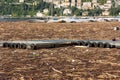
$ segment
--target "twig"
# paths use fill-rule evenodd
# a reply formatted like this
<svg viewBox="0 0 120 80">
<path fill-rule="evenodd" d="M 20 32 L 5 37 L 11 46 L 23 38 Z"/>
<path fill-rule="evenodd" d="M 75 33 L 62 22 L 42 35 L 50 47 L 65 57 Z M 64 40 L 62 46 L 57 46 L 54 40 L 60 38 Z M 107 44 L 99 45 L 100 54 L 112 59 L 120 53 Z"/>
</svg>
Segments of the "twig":
<svg viewBox="0 0 120 80">
<path fill-rule="evenodd" d="M 62 74 L 62 72 L 52 67 L 52 70 L 58 73 Z"/>
</svg>

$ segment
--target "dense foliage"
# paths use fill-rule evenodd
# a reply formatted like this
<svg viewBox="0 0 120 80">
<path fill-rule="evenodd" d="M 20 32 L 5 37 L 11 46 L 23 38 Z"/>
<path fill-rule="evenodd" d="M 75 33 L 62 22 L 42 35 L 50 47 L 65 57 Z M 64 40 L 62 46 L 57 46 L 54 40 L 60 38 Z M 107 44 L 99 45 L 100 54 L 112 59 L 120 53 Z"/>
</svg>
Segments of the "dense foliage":
<svg viewBox="0 0 120 80">
<path fill-rule="evenodd" d="M 45 15 L 60 16 L 64 15 L 63 12 L 66 8 L 62 7 L 62 6 L 59 8 L 54 8 L 54 5 L 50 3 L 47 3 L 42 0 L 25 0 L 25 2 L 23 3 L 17 4 L 19 0 L 0 0 L 0 15 L 12 15 L 14 17 L 18 17 L 30 15 L 31 16 L 35 15 L 38 11 L 43 12 L 44 9 L 48 9 L 49 10 L 48 14 Z M 82 13 L 88 11 L 88 15 L 91 16 L 98 16 L 102 14 L 102 10 L 98 7 L 95 7 L 92 11 L 91 9 L 85 10 L 79 9 L 75 7 L 68 6 L 67 9 L 69 9 L 73 12 L 70 14 L 64 16 L 71 16 L 75 15 L 78 16 L 82 16 Z M 114 0 L 111 1 L 113 1 L 113 4 L 112 8 L 108 11 L 110 11 L 110 15 L 115 16 L 113 15 L 118 15 L 120 12 L 120 6 L 119 6 L 115 8 L 114 5 Z M 98 2 L 102 4 L 106 3 L 107 0 L 98 0 Z M 89 1 L 93 1 L 91 0 L 81 0 L 84 2 Z M 36 2 L 38 3 L 34 4 L 32 3 Z M 72 1 L 70 0 L 69 0 L 70 2 Z"/>
<path fill-rule="evenodd" d="M 107 2 L 107 0 L 98 0 L 99 3 L 103 4 Z"/>
<path fill-rule="evenodd" d="M 7 2 L 11 3 L 14 2 L 18 2 L 20 0 L 0 0 L 0 2 Z"/>
<path fill-rule="evenodd" d="M 116 7 L 117 8 L 113 7 L 110 9 L 110 15 L 115 16 L 119 15 L 120 11 L 120 6 Z"/>
<path fill-rule="evenodd" d="M 42 13 L 43 9 L 48 8 L 49 8 L 50 4 L 42 1 L 42 0 L 36 5 L 24 3 L 20 4 L 9 3 L 7 2 L 1 2 L 0 9 L 0 15 L 7 15 L 18 16 L 16 17 L 20 16 L 24 16 L 29 15 L 33 16 L 36 12 L 41 11 Z M 12 1 L 14 0 L 10 0 Z"/>
<path fill-rule="evenodd" d="M 82 2 L 91 2 L 93 0 L 82 0 Z"/>
<path fill-rule="evenodd" d="M 91 16 L 100 16 L 98 15 L 102 14 L 102 10 L 98 7 L 96 7 L 92 10 L 88 10 L 88 15 Z"/>
</svg>

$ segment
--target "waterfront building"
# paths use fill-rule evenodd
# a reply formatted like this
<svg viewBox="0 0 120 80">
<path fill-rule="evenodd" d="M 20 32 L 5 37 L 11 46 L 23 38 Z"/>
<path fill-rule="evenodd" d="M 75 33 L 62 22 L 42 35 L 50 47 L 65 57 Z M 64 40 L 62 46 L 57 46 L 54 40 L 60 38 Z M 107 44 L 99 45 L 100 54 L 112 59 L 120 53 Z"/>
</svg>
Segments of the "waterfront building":
<svg viewBox="0 0 120 80">
<path fill-rule="evenodd" d="M 23 3 L 25 1 L 23 0 L 19 0 L 20 3 Z"/>
<path fill-rule="evenodd" d="M 77 0 L 77 7 L 79 10 L 80 8 L 81 10 L 82 2 L 81 0 Z"/>
<path fill-rule="evenodd" d="M 87 9 L 85 10 L 89 9 L 92 9 L 92 3 L 90 2 L 83 2 L 82 9 Z"/>
</svg>

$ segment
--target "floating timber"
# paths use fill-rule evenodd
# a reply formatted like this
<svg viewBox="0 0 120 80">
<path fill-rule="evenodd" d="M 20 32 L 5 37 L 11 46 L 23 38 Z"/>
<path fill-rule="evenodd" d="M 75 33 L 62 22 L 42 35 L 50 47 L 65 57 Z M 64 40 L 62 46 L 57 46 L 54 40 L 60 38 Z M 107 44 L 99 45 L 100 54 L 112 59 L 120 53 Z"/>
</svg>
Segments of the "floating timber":
<svg viewBox="0 0 120 80">
<path fill-rule="evenodd" d="M 30 41 L 0 41 L 0 46 L 6 48 L 4 47 L 12 48 L 27 49 L 31 49 L 35 50 L 45 48 L 56 48 L 60 47 L 73 46 L 84 46 L 93 47 L 108 48 L 120 48 L 120 41 L 105 40 L 32 40 Z"/>
</svg>

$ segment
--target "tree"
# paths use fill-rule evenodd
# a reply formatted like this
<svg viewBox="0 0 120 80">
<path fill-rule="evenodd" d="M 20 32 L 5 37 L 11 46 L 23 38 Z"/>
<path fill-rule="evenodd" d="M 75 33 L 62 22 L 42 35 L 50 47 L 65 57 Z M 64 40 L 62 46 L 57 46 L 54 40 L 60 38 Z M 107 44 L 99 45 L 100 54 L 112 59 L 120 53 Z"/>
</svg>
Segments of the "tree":
<svg viewBox="0 0 120 80">
<path fill-rule="evenodd" d="M 71 15 L 75 15 L 74 14 L 77 9 L 77 8 L 73 6 L 69 9 L 71 9 L 72 13 Z"/>
<path fill-rule="evenodd" d="M 88 8 L 88 15 L 91 16 L 100 16 L 98 15 L 102 14 L 102 10 L 98 7 L 96 7 L 92 10 L 89 10 Z"/>
<path fill-rule="evenodd" d="M 91 2 L 93 0 L 82 0 L 82 2 Z"/>
<path fill-rule="evenodd" d="M 98 0 L 99 3 L 104 4 L 108 1 L 106 0 Z"/>
<path fill-rule="evenodd" d="M 108 11 L 110 11 L 110 15 L 115 16 L 119 15 L 120 11 L 120 6 L 116 7 L 117 8 L 113 7 Z"/>
<path fill-rule="evenodd" d="M 83 10 L 77 9 L 76 9 L 74 13 L 74 15 L 78 16 L 82 16 L 82 14 Z"/>
</svg>

